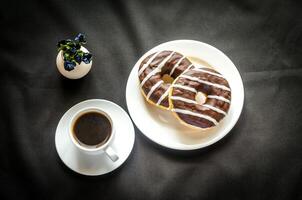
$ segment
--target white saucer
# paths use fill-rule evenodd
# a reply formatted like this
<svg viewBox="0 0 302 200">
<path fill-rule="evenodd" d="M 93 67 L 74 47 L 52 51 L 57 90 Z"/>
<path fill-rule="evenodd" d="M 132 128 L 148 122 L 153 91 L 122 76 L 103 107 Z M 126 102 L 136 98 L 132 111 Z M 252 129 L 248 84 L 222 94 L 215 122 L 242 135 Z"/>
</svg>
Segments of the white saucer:
<svg viewBox="0 0 302 200">
<path fill-rule="evenodd" d="M 226 55 L 216 48 L 202 42 L 190 40 L 177 40 L 161 44 L 155 47 L 143 55 L 137 62 L 130 73 L 127 84 L 126 93 L 126 99 L 129 112 L 132 119 L 141 132 L 152 141 L 158 144 L 168 148 L 180 150 L 190 150 L 202 148 L 210 145 L 222 139 L 234 126 L 238 120 L 243 107 L 244 97 L 244 90 L 241 77 L 237 69 L 230 59 Z M 152 53 L 161 50 L 171 50 L 179 52 L 186 56 L 198 58 L 204 60 L 225 76 L 232 90 L 232 99 L 230 109 L 228 115 L 222 120 L 218 126 L 206 131 L 190 129 L 180 124 L 178 120 L 173 116 L 171 112 L 160 109 L 146 102 L 139 88 L 138 72 L 138 68 L 141 62 L 144 58 Z M 194 60 L 190 60 L 195 64 L 198 65 Z"/>
<path fill-rule="evenodd" d="M 134 128 L 130 118 L 124 110 L 119 106 L 109 101 L 97 99 L 91 99 L 79 103 L 75 105 L 66 112 L 60 120 L 56 130 L 55 143 L 58 154 L 61 159 L 65 165 L 74 171 L 81 174 L 94 176 L 108 173 L 114 170 L 123 164 L 130 154 L 132 150 L 134 144 L 135 136 Z M 81 153 L 72 143 L 69 137 L 68 130 L 68 123 L 71 116 L 79 110 L 90 106 L 94 106 L 98 107 L 108 113 L 114 122 L 115 124 L 116 134 L 113 142 L 112 147 L 116 152 L 120 158 L 116 162 L 112 162 L 105 154 L 99 155 L 89 155 Z"/>
</svg>

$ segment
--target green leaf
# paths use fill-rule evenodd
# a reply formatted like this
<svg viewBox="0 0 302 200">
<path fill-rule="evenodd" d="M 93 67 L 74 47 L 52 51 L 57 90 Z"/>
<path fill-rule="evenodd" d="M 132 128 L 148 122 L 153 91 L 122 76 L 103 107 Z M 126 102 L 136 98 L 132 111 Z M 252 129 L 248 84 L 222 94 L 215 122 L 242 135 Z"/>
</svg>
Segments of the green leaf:
<svg viewBox="0 0 302 200">
<path fill-rule="evenodd" d="M 77 50 L 77 54 L 82 57 L 83 57 L 83 53 L 84 55 L 83 51 L 79 50 L 78 52 Z"/>
</svg>

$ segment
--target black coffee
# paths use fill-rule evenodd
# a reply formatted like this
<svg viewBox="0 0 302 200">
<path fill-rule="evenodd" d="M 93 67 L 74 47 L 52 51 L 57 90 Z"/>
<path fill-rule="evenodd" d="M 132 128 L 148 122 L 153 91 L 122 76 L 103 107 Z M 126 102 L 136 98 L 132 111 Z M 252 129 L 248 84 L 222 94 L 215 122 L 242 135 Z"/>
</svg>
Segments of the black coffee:
<svg viewBox="0 0 302 200">
<path fill-rule="evenodd" d="M 112 129 L 111 124 L 108 118 L 104 115 L 100 113 L 93 111 L 84 114 L 78 117 L 75 122 L 73 126 L 73 132 L 76 138 L 82 143 L 86 145 L 93 146 L 100 145 L 106 143 L 110 137 Z"/>
</svg>

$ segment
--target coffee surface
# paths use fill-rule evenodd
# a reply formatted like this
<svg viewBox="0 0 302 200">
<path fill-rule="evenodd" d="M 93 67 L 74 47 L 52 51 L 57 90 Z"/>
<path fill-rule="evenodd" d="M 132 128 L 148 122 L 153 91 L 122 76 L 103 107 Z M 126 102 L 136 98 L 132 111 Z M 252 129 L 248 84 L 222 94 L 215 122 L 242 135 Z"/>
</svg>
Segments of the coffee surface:
<svg viewBox="0 0 302 200">
<path fill-rule="evenodd" d="M 82 143 L 86 145 L 92 146 L 104 144 L 110 137 L 112 129 L 111 124 L 108 118 L 102 114 L 97 112 L 92 111 L 84 114 L 79 117 L 76 120 L 73 126 L 73 133 L 78 140 Z"/>
</svg>

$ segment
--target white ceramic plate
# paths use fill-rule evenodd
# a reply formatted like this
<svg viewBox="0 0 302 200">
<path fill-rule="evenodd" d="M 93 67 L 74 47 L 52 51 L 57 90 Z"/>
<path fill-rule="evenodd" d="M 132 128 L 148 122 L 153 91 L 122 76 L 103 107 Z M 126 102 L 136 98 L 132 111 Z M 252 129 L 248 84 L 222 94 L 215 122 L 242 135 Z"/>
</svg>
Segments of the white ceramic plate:
<svg viewBox="0 0 302 200">
<path fill-rule="evenodd" d="M 226 55 L 216 48 L 202 42 L 190 40 L 177 40 L 161 44 L 155 47 L 143 55 L 137 62 L 130 73 L 127 84 L 126 93 L 126 99 L 129 112 L 134 122 L 140 131 L 151 140 L 158 144 L 168 148 L 180 150 L 190 150 L 202 148 L 210 145 L 222 139 L 234 126 L 238 120 L 242 110 L 244 99 L 244 90 L 241 77 L 237 69 L 230 59 Z M 196 59 L 189 59 L 196 65 L 205 64 L 200 61 L 198 59 L 204 60 L 225 76 L 228 81 L 232 91 L 232 99 L 228 115 L 221 121 L 217 127 L 205 131 L 201 130 L 195 130 L 181 125 L 178 120 L 174 117 L 170 111 L 160 109 L 146 102 L 139 88 L 138 72 L 138 68 L 142 60 L 150 54 L 162 50 L 171 50 L 176 51 L 184 55 Z"/>
<path fill-rule="evenodd" d="M 56 130 L 55 143 L 58 154 L 61 159 L 65 165 L 74 171 L 81 174 L 93 176 L 105 174 L 110 172 L 114 170 L 123 164 L 130 154 L 132 150 L 134 144 L 135 136 L 134 128 L 131 120 L 125 111 L 119 106 L 111 102 L 106 100 L 96 99 L 92 99 L 81 102 L 75 105 L 66 112 L 60 120 Z M 105 154 L 99 155 L 92 155 L 82 154 L 75 147 L 72 143 L 68 131 L 68 127 L 70 118 L 78 111 L 86 107 L 98 107 L 108 113 L 114 122 L 115 126 L 116 134 L 112 144 L 112 147 L 116 152 L 118 154 L 119 158 L 116 162 L 112 162 Z"/>
</svg>

